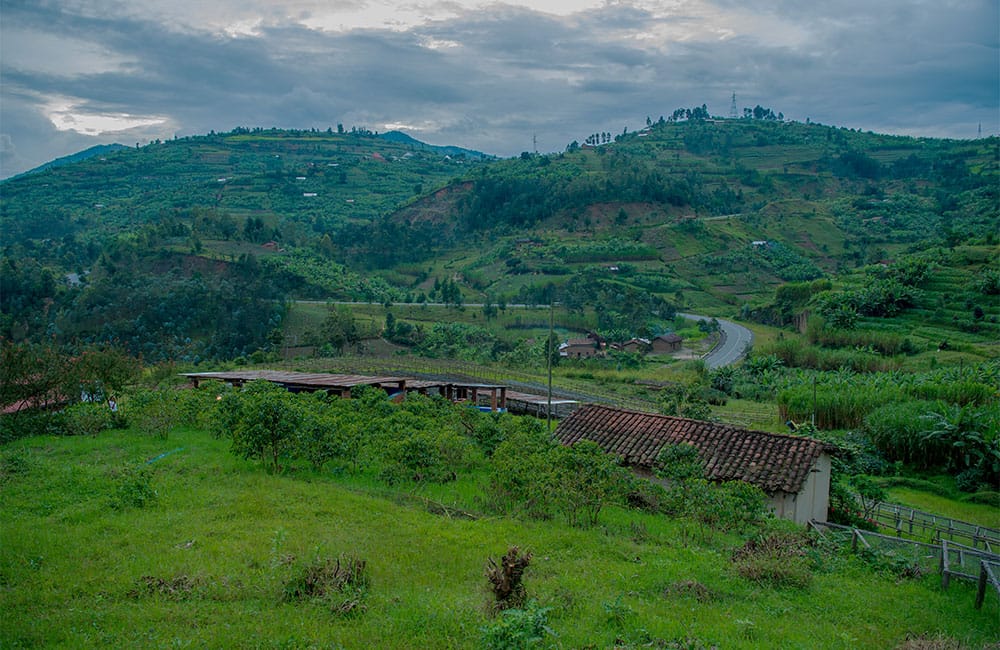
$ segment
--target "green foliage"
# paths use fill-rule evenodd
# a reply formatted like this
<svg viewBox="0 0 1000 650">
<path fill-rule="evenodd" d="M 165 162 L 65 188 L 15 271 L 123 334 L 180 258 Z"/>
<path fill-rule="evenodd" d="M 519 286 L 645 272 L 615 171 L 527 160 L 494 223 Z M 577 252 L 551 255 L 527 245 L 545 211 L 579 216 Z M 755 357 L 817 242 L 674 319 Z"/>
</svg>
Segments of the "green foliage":
<svg viewBox="0 0 1000 650">
<path fill-rule="evenodd" d="M 660 393 L 658 401 L 659 410 L 662 414 L 701 420 L 707 420 L 711 418 L 711 410 L 708 402 L 705 398 L 704 387 L 696 382 L 687 386 L 675 385 L 665 387 Z"/>
<path fill-rule="evenodd" d="M 704 537 L 706 527 L 711 530 L 726 530 L 743 532 L 759 528 L 771 515 L 767 505 L 767 497 L 759 488 L 740 481 L 725 482 L 720 484 L 712 483 L 705 478 L 705 464 L 697 448 L 687 443 L 665 445 L 661 450 L 656 462 L 656 474 L 668 482 L 662 507 L 667 514 L 697 521 Z M 682 539 L 687 542 L 687 527 L 682 529 Z"/>
<path fill-rule="evenodd" d="M 777 242 L 768 242 L 764 245 L 747 247 L 727 254 L 701 258 L 701 264 L 708 272 L 739 273 L 749 273 L 755 271 L 763 271 L 783 280 L 800 282 L 819 279 L 823 276 L 823 272 L 815 263 L 791 249 Z"/>
<path fill-rule="evenodd" d="M 152 486 L 152 473 L 146 466 L 124 465 L 111 472 L 113 491 L 109 501 L 111 508 L 115 510 L 123 510 L 131 508 L 143 508 L 152 504 L 157 500 L 157 493 Z"/>
<path fill-rule="evenodd" d="M 331 346 L 338 354 L 342 353 L 344 346 L 359 341 L 358 329 L 349 307 L 342 305 L 331 307 L 329 314 L 322 325 L 320 334 L 322 342 Z"/>
<path fill-rule="evenodd" d="M 163 439 L 167 438 L 171 428 L 178 423 L 183 414 L 177 392 L 165 390 L 146 390 L 133 393 L 129 400 L 128 410 L 130 419 L 145 433 Z"/>
<path fill-rule="evenodd" d="M 506 513 L 522 513 L 533 518 L 547 518 L 553 515 L 556 496 L 553 491 L 552 468 L 550 459 L 554 452 L 555 445 L 539 422 L 525 421 L 522 425 L 509 432 L 503 442 L 496 448 L 491 459 L 491 470 L 488 497 L 490 504 L 499 511 Z"/>
<path fill-rule="evenodd" d="M 865 417 L 864 428 L 876 447 L 891 460 L 899 460 L 918 468 L 939 468 L 962 475 L 962 482 L 967 491 L 974 491 L 980 483 L 994 481 L 1000 477 L 1000 410 L 995 403 L 980 407 L 916 400 L 883 406 Z"/>
<path fill-rule="evenodd" d="M 0 454 L 19 451 L 31 460 L 29 470 L 6 481 L 0 491 L 0 571 L 6 616 L 0 617 L 0 636 L 19 646 L 120 647 L 190 645 L 238 647 L 410 647 L 417 641 L 427 647 L 484 648 L 480 629 L 503 620 L 491 618 L 484 607 L 483 549 L 508 548 L 504 540 L 516 540 L 535 551 L 529 589 L 549 611 L 548 624 L 558 636 L 546 633 L 538 646 L 708 648 L 714 645 L 755 647 L 892 648 L 903 636 L 932 630 L 976 646 L 995 641 L 997 599 L 988 597 L 983 610 L 971 608 L 972 587 L 955 582 L 944 592 L 933 579 L 899 582 L 891 575 L 865 570 L 818 547 L 804 547 L 812 562 L 820 552 L 825 571 L 814 567 L 807 598 L 798 589 L 772 589 L 739 577 L 718 562 L 743 540 L 727 533 L 715 542 L 678 547 L 679 523 L 668 518 L 614 507 L 602 512 L 600 528 L 571 528 L 563 518 L 525 522 L 505 517 L 447 518 L 401 496 L 410 486 L 392 489 L 372 480 L 378 471 L 318 475 L 304 470 L 274 476 L 229 454 L 227 440 L 214 439 L 200 428 L 176 427 L 167 448 L 183 445 L 185 452 L 156 461 L 153 482 L 163 505 L 119 512 L 104 506 L 113 486 L 108 474 L 125 459 L 153 458 L 165 449 L 163 440 L 114 429 L 96 438 L 75 437 L 20 439 L 6 445 Z M 338 556 L 317 549 L 342 549 L 365 561 L 370 583 L 365 614 L 343 618 L 330 612 L 324 599 L 282 602 L 284 587 L 315 559 Z M 489 469 L 483 464 L 470 479 L 430 488 L 436 501 L 473 505 L 475 486 L 485 482 Z M 611 629 L 604 603 L 616 603 L 635 611 L 622 630 Z M 374 413 L 399 408 L 383 398 L 371 404 Z M 736 620 L 755 622 L 749 642 Z M 864 602 L 867 625 L 857 626 L 857 604 Z M 921 612 L 919 617 L 899 617 L 901 611 Z"/>
<path fill-rule="evenodd" d="M 398 431 L 384 451 L 383 466 L 380 477 L 388 483 L 393 484 L 409 481 L 416 483 L 429 482 L 434 484 L 456 479 L 456 470 L 465 467 L 468 451 L 468 441 L 448 429 L 416 431 L 407 431 L 403 429 Z"/>
<path fill-rule="evenodd" d="M 295 435 L 303 421 L 303 412 L 294 395 L 281 386 L 262 380 L 257 380 L 247 384 L 243 391 L 226 394 L 219 403 L 217 431 L 231 439 L 233 453 L 244 458 L 259 458 L 271 472 L 281 470 L 280 457 L 292 447 Z"/>
<path fill-rule="evenodd" d="M 480 647 L 489 650 L 523 650 L 540 646 L 548 635 L 554 634 L 548 626 L 548 614 L 552 609 L 540 607 L 535 601 L 529 601 L 523 609 L 504 609 L 495 620 L 480 628 Z"/>
<path fill-rule="evenodd" d="M 66 433 L 70 435 L 83 435 L 96 436 L 101 432 L 112 427 L 114 423 L 114 415 L 106 404 L 99 402 L 80 402 L 65 409 Z"/>
<path fill-rule="evenodd" d="M 556 445 L 537 423 L 529 423 L 509 432 L 492 456 L 489 500 L 492 506 L 502 512 L 521 513 L 534 518 L 547 518 L 557 511 L 565 515 L 572 525 L 595 525 L 603 508 L 623 502 L 629 489 L 629 474 L 593 442 L 583 441 L 571 446 Z"/>
<path fill-rule="evenodd" d="M 596 525 L 601 511 L 604 507 L 620 503 L 624 500 L 629 481 L 628 470 L 617 465 L 614 458 L 604 453 L 600 446 L 590 441 L 580 441 L 571 446 L 557 446 L 550 451 L 550 461 L 553 469 L 551 490 L 561 511 L 567 515 L 571 525 Z"/>
</svg>

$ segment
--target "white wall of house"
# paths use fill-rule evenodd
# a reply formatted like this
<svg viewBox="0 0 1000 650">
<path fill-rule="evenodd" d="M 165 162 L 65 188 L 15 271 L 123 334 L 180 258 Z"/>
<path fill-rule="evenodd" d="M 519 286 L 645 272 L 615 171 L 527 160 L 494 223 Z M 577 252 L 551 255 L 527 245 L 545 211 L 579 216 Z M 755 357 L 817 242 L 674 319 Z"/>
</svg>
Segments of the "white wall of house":
<svg viewBox="0 0 1000 650">
<path fill-rule="evenodd" d="M 803 486 L 802 490 L 797 494 L 790 494 L 782 492 L 773 495 L 769 500 L 769 504 L 777 517 L 789 519 L 803 525 L 812 520 L 827 521 L 830 492 L 831 470 L 831 460 L 829 454 L 823 453 L 817 460 Z"/>
</svg>

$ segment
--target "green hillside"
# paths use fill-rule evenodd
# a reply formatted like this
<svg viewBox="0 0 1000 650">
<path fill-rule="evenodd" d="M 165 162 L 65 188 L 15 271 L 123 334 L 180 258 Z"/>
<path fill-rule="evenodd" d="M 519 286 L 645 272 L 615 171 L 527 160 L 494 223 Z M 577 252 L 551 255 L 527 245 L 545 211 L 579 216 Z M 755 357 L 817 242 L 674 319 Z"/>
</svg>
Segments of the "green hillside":
<svg viewBox="0 0 1000 650">
<path fill-rule="evenodd" d="M 932 338 L 963 331 L 988 340 L 997 336 L 995 301 L 968 298 L 952 304 L 974 279 L 997 276 L 998 140 L 950 141 L 879 135 L 819 125 L 753 119 L 659 121 L 638 132 L 595 135 L 561 153 L 499 160 L 356 129 L 347 132 L 248 130 L 159 142 L 4 181 L 0 217 L 4 240 L 2 336 L 16 340 L 54 335 L 58 340 L 119 341 L 151 358 L 218 359 L 250 354 L 280 334 L 284 299 L 546 303 L 550 299 L 593 313 L 592 328 L 650 333 L 678 307 L 734 316 L 741 313 L 780 325 L 790 314 L 775 315 L 775 290 L 786 283 L 831 278 L 840 287 L 852 284 L 867 264 L 892 264 L 913 255 L 933 256 L 932 282 L 942 293 L 913 307 L 933 313 Z M 605 297 L 628 293 L 629 313 L 610 313 Z M 433 292 L 445 280 L 455 285 L 447 300 Z M 152 303 L 166 305 L 162 317 L 147 317 Z"/>
<path fill-rule="evenodd" d="M 997 597 L 989 592 L 982 610 L 974 610 L 975 584 L 956 580 L 943 591 L 932 561 L 915 562 L 904 552 L 851 553 L 849 543 L 826 542 L 772 522 L 754 535 L 623 505 L 604 508 L 597 526 L 570 525 L 563 513 L 543 519 L 497 515 L 482 498 L 490 479 L 490 463 L 479 451 L 463 453 L 457 481 L 387 484 L 374 469 L 316 471 L 293 465 L 276 474 L 229 453 L 229 442 L 198 428 L 175 428 L 166 439 L 136 428 L 91 436 L 26 438 L 4 446 L 0 459 L 0 598 L 8 615 L 0 618 L 4 647 L 115 648 L 119 647 L 298 648 L 318 647 L 441 648 L 843 648 L 988 647 L 996 638 Z M 487 560 L 500 558 L 514 544 L 533 555 L 523 579 L 529 610 L 546 624 L 537 643 L 526 641 L 536 624 L 504 625 L 505 617 L 491 615 Z M 337 559 L 363 561 L 366 580 L 360 587 L 318 596 L 289 597 L 309 581 L 307 570 Z M 470 446 L 457 425 L 447 439 Z M 802 547 L 782 547 L 781 540 L 793 540 Z"/>
</svg>

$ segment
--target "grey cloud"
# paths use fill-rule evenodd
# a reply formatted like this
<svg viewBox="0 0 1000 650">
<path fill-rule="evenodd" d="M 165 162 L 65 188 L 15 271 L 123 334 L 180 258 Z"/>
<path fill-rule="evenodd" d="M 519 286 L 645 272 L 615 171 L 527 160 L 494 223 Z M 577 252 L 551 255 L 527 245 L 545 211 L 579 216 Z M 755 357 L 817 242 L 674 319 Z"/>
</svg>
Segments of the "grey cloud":
<svg viewBox="0 0 1000 650">
<path fill-rule="evenodd" d="M 456 144 L 508 156 L 530 148 L 534 132 L 543 150 L 556 150 L 595 131 L 633 127 L 677 107 L 705 104 L 716 114 L 728 114 L 730 94 L 736 91 L 740 107 L 759 103 L 784 112 L 790 118 L 888 131 L 932 135 L 974 135 L 976 121 L 997 132 L 997 11 L 992 1 L 916 5 L 898 0 L 875 4 L 859 0 L 837 0 L 813 6 L 787 0 L 765 3 L 716 1 L 718 7 L 758 11 L 810 34 L 805 46 L 779 45 L 762 33 L 740 33 L 726 40 L 649 43 L 631 37 L 657 20 L 669 20 L 672 27 L 700 20 L 693 14 L 655 18 L 644 10 L 617 3 L 564 18 L 500 4 L 481 11 L 456 11 L 456 17 L 401 31 L 373 29 L 323 33 L 270 14 L 257 35 L 234 38 L 139 17 L 139 12 L 74 15 L 61 4 L 7 1 L 2 31 L 29 27 L 59 36 L 90 39 L 126 64 L 90 74 L 54 73 L 2 65 L 3 85 L 3 176 L 105 140 L 55 130 L 38 111 L 47 99 L 57 95 L 75 98 L 85 110 L 166 116 L 185 135 L 242 126 L 325 127 L 340 122 L 370 126 L 398 122 L 429 126 L 412 135 L 436 144 Z M 457 47 L 428 48 L 427 42 L 458 43 Z M 158 133 L 154 127 L 135 133 Z"/>
</svg>

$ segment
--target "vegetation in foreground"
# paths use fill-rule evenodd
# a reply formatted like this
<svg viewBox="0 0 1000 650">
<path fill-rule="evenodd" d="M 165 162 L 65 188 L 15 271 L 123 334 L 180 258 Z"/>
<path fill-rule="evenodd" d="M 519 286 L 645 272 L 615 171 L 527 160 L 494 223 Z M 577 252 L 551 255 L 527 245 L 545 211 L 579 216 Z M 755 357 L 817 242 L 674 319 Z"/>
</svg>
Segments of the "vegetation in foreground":
<svg viewBox="0 0 1000 650">
<path fill-rule="evenodd" d="M 997 641 L 998 602 L 992 593 L 982 611 L 973 610 L 974 587 L 956 581 L 944 592 L 936 575 L 917 571 L 902 576 L 892 562 L 854 556 L 771 520 L 745 529 L 670 507 L 626 507 L 616 491 L 593 517 L 527 479 L 551 466 L 588 468 L 605 477 L 616 475 L 613 467 L 587 461 L 588 455 L 530 459 L 549 452 L 531 442 L 537 423 L 489 416 L 424 399 L 396 406 L 363 398 L 348 410 L 376 433 L 369 449 L 336 448 L 329 456 L 306 457 L 319 439 L 306 435 L 280 435 L 288 445 L 276 456 L 249 413 L 296 418 L 325 411 L 295 409 L 296 400 L 312 405 L 316 397 L 288 397 L 260 387 L 237 395 L 191 390 L 170 409 L 185 426 L 150 431 L 141 423 L 159 408 L 149 397 L 122 405 L 132 427 L 69 437 L 35 436 L 9 442 L 0 453 L 0 588 L 5 612 L 0 631 L 8 647 L 498 647 L 886 648 L 910 638 L 940 638 L 975 648 Z M 526 553 L 517 607 L 498 607 L 493 570 L 514 545 Z M 413 453 L 401 456 L 385 440 L 394 438 Z M 206 420 L 225 423 L 213 437 Z"/>
</svg>

